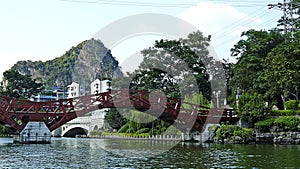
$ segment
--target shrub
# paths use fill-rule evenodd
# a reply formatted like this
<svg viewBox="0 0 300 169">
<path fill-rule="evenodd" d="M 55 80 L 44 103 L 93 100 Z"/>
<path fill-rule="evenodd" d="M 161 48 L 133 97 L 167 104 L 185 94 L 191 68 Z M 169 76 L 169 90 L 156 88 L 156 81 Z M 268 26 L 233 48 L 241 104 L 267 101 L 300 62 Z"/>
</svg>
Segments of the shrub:
<svg viewBox="0 0 300 169">
<path fill-rule="evenodd" d="M 299 114 L 299 111 L 291 110 L 272 110 L 271 113 L 272 116 L 293 116 L 297 114 L 298 112 Z"/>
<path fill-rule="evenodd" d="M 223 141 L 225 139 L 230 139 L 233 134 L 234 131 L 237 126 L 227 125 L 222 124 L 217 130 L 216 133 L 216 139 L 220 141 Z"/>
<path fill-rule="evenodd" d="M 134 128 L 132 126 L 129 128 L 128 129 L 126 132 L 127 133 L 135 133 L 136 132 Z"/>
<path fill-rule="evenodd" d="M 141 137 L 149 137 L 150 135 L 150 133 L 142 133 L 137 136 Z"/>
<path fill-rule="evenodd" d="M 102 131 L 101 134 L 103 136 L 117 136 L 118 134 L 119 133 L 110 132 Z"/>
<path fill-rule="evenodd" d="M 272 110 L 270 114 L 272 116 L 291 116 L 300 115 L 300 110 Z"/>
<path fill-rule="evenodd" d="M 135 133 L 137 134 L 146 133 L 148 133 L 150 129 L 148 128 L 143 128 L 139 130 Z"/>
<path fill-rule="evenodd" d="M 269 129 L 274 125 L 274 121 L 275 119 L 273 118 L 269 118 L 271 119 L 267 119 L 262 121 L 257 122 L 254 124 L 254 128 L 262 132 L 267 132 L 271 131 Z"/>
<path fill-rule="evenodd" d="M 98 130 L 94 130 L 89 133 L 92 137 L 93 136 L 99 135 L 99 131 Z"/>
<path fill-rule="evenodd" d="M 290 100 L 285 102 L 285 106 L 287 110 L 298 110 L 299 108 L 298 107 L 299 101 L 295 100 Z"/>
<path fill-rule="evenodd" d="M 250 137 L 253 132 L 253 131 L 252 129 L 244 128 L 237 128 L 237 130 L 234 130 L 234 136 L 238 136 L 242 138 L 244 143 L 245 141 L 246 143 L 246 140 Z"/>
<path fill-rule="evenodd" d="M 283 116 L 285 117 L 281 117 L 277 119 L 275 119 L 274 124 L 276 126 L 285 131 L 297 131 L 297 128 L 300 123 L 300 118 L 293 116 Z"/>
<path fill-rule="evenodd" d="M 129 123 L 128 123 L 124 125 L 118 130 L 118 133 L 126 133 L 129 128 Z"/>
<path fill-rule="evenodd" d="M 238 114 L 241 119 L 245 121 L 253 124 L 254 123 L 261 120 L 270 115 L 270 112 L 268 107 L 266 106 L 265 101 L 262 95 L 255 92 L 251 93 L 243 93 L 239 100 L 239 114 Z"/>
<path fill-rule="evenodd" d="M 231 140 L 233 136 L 238 136 L 242 138 L 242 142 L 246 142 L 249 137 L 252 133 L 254 131 L 250 130 L 252 129 L 242 128 L 238 126 L 232 125 L 228 125 L 222 124 L 216 131 L 216 139 L 219 141 L 223 142 L 225 140 L 223 139 Z"/>
</svg>

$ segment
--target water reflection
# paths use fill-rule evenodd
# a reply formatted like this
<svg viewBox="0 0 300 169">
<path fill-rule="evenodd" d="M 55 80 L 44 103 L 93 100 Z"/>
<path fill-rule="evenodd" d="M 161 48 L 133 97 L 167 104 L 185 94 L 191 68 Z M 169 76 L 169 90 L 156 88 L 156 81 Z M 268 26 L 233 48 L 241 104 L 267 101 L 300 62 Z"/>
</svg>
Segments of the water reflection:
<svg viewBox="0 0 300 169">
<path fill-rule="evenodd" d="M 101 147 L 102 148 L 110 152 L 111 153 L 129 158 L 140 158 L 140 159 L 152 157 L 163 154 L 164 152 L 168 151 L 178 144 L 178 141 L 168 141 L 148 140 L 127 140 L 117 139 L 113 139 L 111 140 L 105 140 Z"/>
<path fill-rule="evenodd" d="M 1 138 L 0 136 L 0 146 L 4 145 L 11 144 L 13 143 L 13 139 L 11 138 L 7 138 L 5 137 Z"/>
</svg>

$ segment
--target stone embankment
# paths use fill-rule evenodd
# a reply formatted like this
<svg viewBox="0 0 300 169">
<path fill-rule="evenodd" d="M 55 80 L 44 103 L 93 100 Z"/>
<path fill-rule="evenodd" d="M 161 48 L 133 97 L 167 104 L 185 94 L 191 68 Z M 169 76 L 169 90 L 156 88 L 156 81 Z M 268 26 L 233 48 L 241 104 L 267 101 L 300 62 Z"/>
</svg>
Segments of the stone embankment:
<svg viewBox="0 0 300 169">
<path fill-rule="evenodd" d="M 256 133 L 255 136 L 255 142 L 260 143 L 267 143 L 284 144 L 300 144 L 300 132 L 275 132 L 273 133 Z"/>
<path fill-rule="evenodd" d="M 213 139 L 210 140 L 210 142 L 218 143 L 233 144 L 248 144 L 259 143 L 280 144 L 295 144 L 300 145 L 300 132 L 281 132 L 265 133 L 261 133 L 257 132 L 250 136 L 244 141 L 243 140 L 241 137 L 237 136 L 233 136 L 229 139 L 225 139 L 221 142 L 217 140 Z"/>
</svg>

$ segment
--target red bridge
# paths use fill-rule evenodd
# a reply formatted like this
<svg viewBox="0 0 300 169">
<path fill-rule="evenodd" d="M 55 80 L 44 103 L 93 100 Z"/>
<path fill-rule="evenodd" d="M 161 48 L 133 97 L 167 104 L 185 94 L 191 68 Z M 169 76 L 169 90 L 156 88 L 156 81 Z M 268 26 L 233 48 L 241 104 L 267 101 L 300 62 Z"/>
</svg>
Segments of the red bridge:
<svg viewBox="0 0 300 169">
<path fill-rule="evenodd" d="M 0 122 L 8 124 L 20 132 L 23 130 L 28 122 L 44 122 L 50 131 L 52 131 L 71 120 L 77 117 L 98 109 L 107 108 L 133 108 L 147 113 L 172 124 L 181 131 L 185 132 L 187 128 L 193 128 L 201 132 L 206 123 L 219 123 L 224 121 L 235 122 L 238 118 L 233 115 L 233 109 L 212 109 L 194 104 L 185 102 L 179 99 L 167 98 L 164 96 L 143 91 L 131 90 L 118 90 L 116 91 L 107 92 L 94 95 L 83 96 L 77 98 L 57 100 L 58 101 L 39 102 L 35 102 L 8 97 L 4 96 L 0 96 Z"/>
</svg>

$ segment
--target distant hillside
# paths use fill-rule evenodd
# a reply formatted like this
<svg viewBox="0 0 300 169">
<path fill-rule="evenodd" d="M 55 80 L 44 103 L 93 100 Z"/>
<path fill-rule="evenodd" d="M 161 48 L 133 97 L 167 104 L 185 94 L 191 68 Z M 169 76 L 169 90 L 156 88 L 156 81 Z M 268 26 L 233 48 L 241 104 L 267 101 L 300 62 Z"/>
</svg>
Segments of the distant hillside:
<svg viewBox="0 0 300 169">
<path fill-rule="evenodd" d="M 20 61 L 15 64 L 11 69 L 17 70 L 22 74 L 30 74 L 35 79 L 39 82 L 43 83 L 47 87 L 52 87 L 56 85 L 61 86 L 66 86 L 70 84 L 74 81 L 78 83 L 88 84 L 97 78 L 102 79 L 112 78 L 124 76 L 120 70 L 118 61 L 113 57 L 109 49 L 107 49 L 101 41 L 97 40 L 91 39 L 82 42 L 75 47 L 73 47 L 63 55 L 57 58 L 45 62 L 39 61 Z"/>
</svg>

